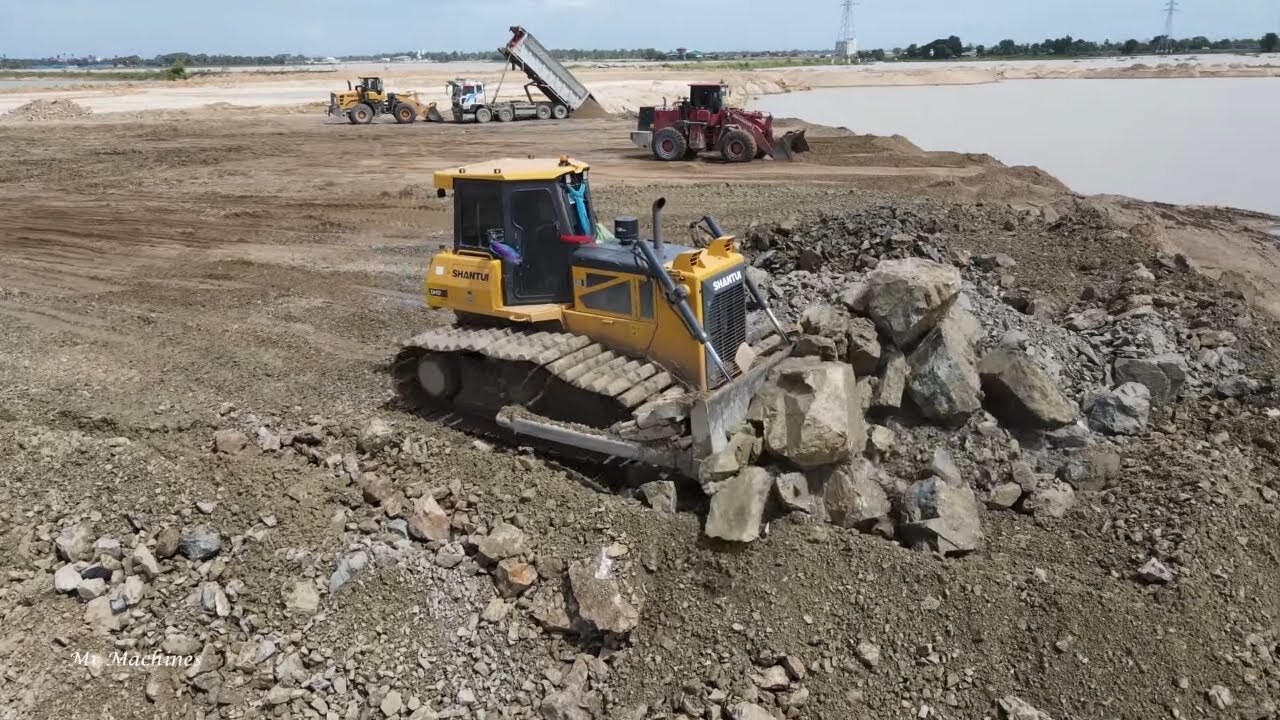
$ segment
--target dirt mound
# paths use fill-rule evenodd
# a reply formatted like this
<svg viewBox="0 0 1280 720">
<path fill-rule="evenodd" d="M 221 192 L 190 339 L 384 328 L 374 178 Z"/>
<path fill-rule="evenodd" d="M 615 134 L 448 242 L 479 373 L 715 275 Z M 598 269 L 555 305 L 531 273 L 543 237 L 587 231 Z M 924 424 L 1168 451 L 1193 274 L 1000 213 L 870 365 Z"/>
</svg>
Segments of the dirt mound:
<svg viewBox="0 0 1280 720">
<path fill-rule="evenodd" d="M 79 105 L 73 101 L 56 99 L 52 100 L 37 99 L 11 110 L 6 114 L 6 118 L 27 121 L 71 120 L 84 118 L 92 115 L 92 111 Z"/>
<path fill-rule="evenodd" d="M 611 117 L 610 113 L 603 108 L 598 101 L 593 98 L 589 98 L 575 113 L 576 117 L 587 119 L 594 119 Z"/>
</svg>

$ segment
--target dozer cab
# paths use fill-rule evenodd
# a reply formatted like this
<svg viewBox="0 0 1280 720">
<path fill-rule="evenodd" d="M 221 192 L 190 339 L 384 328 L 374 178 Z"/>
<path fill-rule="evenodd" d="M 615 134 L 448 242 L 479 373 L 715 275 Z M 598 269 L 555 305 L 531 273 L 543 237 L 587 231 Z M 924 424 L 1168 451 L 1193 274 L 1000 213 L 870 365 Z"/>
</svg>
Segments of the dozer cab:
<svg viewBox="0 0 1280 720">
<path fill-rule="evenodd" d="M 655 158 L 665 161 L 688 160 L 705 151 L 715 151 L 726 162 L 743 163 L 766 157 L 786 161 L 794 160 L 795 154 L 808 151 L 809 147 L 803 130 L 789 132 L 775 139 L 772 116 L 766 113 L 726 107 L 727 85 L 721 84 L 691 84 L 689 97 L 682 99 L 674 106 L 640 108 L 637 128 L 631 135 L 634 144 L 651 152 Z"/>
<path fill-rule="evenodd" d="M 453 310 L 456 322 L 410 339 L 395 359 L 395 374 L 399 395 L 415 408 L 455 410 L 493 420 L 506 431 L 589 457 L 623 458 L 692 474 L 700 458 L 723 448 L 732 430 L 745 419 L 749 403 L 771 368 L 791 351 L 785 331 L 746 272 L 746 264 L 729 237 L 709 215 L 698 224 L 707 236 L 706 247 L 684 247 L 663 242 L 661 228 L 662 198 L 653 204 L 653 240 L 640 239 L 635 217 L 617 217 L 611 232 L 596 222 L 586 163 L 565 159 L 506 159 L 436 172 L 433 179 L 440 195 L 454 194 L 454 246 L 432 257 L 425 280 L 426 302 L 431 308 Z M 761 311 L 751 338 L 748 331 L 748 297 Z"/>
<path fill-rule="evenodd" d="M 384 89 L 383 80 L 378 77 L 362 77 L 356 85 L 348 81 L 348 91 L 331 94 L 327 115 L 333 116 L 346 116 L 351 124 L 368 124 L 378 115 L 391 114 L 398 123 L 411 123 L 427 113 L 428 107 L 421 102 L 417 92 L 403 93 L 389 92 Z"/>
</svg>

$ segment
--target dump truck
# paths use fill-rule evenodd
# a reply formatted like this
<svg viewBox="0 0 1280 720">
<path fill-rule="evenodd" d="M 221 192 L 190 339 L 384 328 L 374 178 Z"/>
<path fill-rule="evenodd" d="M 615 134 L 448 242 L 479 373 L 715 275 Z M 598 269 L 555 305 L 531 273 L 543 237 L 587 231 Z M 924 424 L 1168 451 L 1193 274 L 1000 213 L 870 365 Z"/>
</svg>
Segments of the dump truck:
<svg viewBox="0 0 1280 720">
<path fill-rule="evenodd" d="M 377 115 L 391 114 L 397 123 L 411 123 L 417 120 L 419 116 L 425 116 L 429 106 L 423 104 L 416 92 L 400 93 L 385 90 L 381 77 L 362 77 L 355 86 L 348 80 L 348 91 L 331 93 L 327 114 L 331 116 L 345 116 L 351 124 L 369 124 Z"/>
<path fill-rule="evenodd" d="M 566 119 L 585 104 L 596 102 L 587 88 L 531 34 L 521 27 L 513 25 L 511 42 L 499 49 L 507 62 L 502 79 L 490 97 L 486 83 L 474 79 L 458 78 L 447 83 L 446 89 L 454 121 L 486 123 L 496 119 L 504 122 L 528 119 Z M 522 70 L 529 79 L 523 86 L 525 99 L 500 100 L 499 96 L 507 70 Z M 445 121 L 443 116 L 433 104 L 427 111 L 427 119 L 439 122 Z M 546 99 L 534 98 L 532 88 L 537 89 Z"/>
<path fill-rule="evenodd" d="M 726 162 L 743 163 L 766 157 L 789 162 L 798 153 L 809 151 L 809 147 L 804 130 L 790 132 L 775 138 L 772 115 L 765 113 L 726 106 L 728 87 L 722 83 L 709 84 L 691 84 L 689 96 L 672 106 L 639 108 L 637 130 L 630 134 L 634 144 L 651 152 L 656 159 L 667 161 L 694 159 L 702 151 L 715 151 Z"/>
<path fill-rule="evenodd" d="M 662 240 L 662 197 L 652 205 L 653 239 L 641 239 L 636 217 L 617 217 L 611 231 L 597 223 L 586 163 L 563 157 L 507 159 L 437 171 L 433 179 L 440 195 L 454 194 L 454 244 L 430 259 L 423 287 L 427 306 L 454 313 L 454 324 L 433 328 L 407 341 L 392 362 L 397 392 L 408 406 L 430 413 L 442 411 L 478 417 L 514 436 L 584 459 L 622 459 L 693 475 L 700 460 L 724 448 L 772 368 L 790 353 L 790 339 L 750 275 L 733 239 L 708 215 L 700 221 L 706 247 L 684 247 Z M 749 332 L 748 300 L 758 308 Z"/>
</svg>

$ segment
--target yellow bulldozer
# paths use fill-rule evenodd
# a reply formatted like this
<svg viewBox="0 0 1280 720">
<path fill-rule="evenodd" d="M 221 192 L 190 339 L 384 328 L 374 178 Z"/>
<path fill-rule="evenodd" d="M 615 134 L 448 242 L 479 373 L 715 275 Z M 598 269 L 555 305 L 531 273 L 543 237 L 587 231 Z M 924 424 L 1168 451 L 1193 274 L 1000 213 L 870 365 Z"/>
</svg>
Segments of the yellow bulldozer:
<svg viewBox="0 0 1280 720">
<path fill-rule="evenodd" d="M 390 114 L 399 123 L 413 123 L 420 117 L 425 117 L 434 104 L 427 105 L 422 103 L 417 92 L 398 93 L 385 90 L 381 77 L 362 77 L 354 86 L 348 80 L 348 90 L 331 94 L 327 114 L 331 116 L 345 116 L 351 124 L 369 124 L 376 116 Z"/>
<path fill-rule="evenodd" d="M 662 198 L 653 203 L 653 239 L 641 239 L 636 217 L 617 217 L 611 231 L 596 221 L 586 163 L 563 157 L 507 159 L 437 171 L 433 179 L 440 197 L 453 193 L 454 246 L 432 257 L 423 285 L 428 306 L 454 312 L 454 322 L 413 337 L 398 353 L 393 369 L 399 394 L 412 408 L 473 414 L 495 422 L 500 430 L 585 457 L 622 459 L 693 474 L 700 459 L 725 447 L 734 429 L 744 421 L 752 398 L 777 363 L 791 352 L 786 332 L 746 271 L 745 259 L 710 215 L 697 222 L 706 246 L 684 247 L 662 241 Z M 748 300 L 761 311 L 748 331 Z"/>
</svg>

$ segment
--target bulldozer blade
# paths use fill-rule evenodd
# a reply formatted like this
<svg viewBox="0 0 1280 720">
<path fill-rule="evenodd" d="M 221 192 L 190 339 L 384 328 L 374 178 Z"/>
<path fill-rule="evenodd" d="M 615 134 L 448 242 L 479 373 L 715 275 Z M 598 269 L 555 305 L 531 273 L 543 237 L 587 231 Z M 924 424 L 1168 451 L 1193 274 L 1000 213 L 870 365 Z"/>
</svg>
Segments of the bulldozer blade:
<svg viewBox="0 0 1280 720">
<path fill-rule="evenodd" d="M 793 161 L 796 154 L 809 151 L 810 147 L 805 136 L 806 130 L 788 131 L 773 145 L 771 155 L 775 160 L 784 161 Z"/>
<path fill-rule="evenodd" d="M 664 451 L 621 439 L 606 432 L 585 432 L 557 422 L 511 408 L 504 408 L 494 419 L 498 426 L 516 434 L 535 438 L 558 446 L 584 451 L 598 455 L 634 460 L 656 467 L 688 471 L 693 464 L 681 453 L 673 449 Z"/>
<path fill-rule="evenodd" d="M 445 122 L 443 117 L 434 103 L 431 103 L 428 107 L 425 113 L 425 119 L 431 122 Z"/>
<path fill-rule="evenodd" d="M 765 359 L 758 360 L 746 373 L 709 395 L 697 399 L 691 407 L 690 418 L 693 443 L 693 456 L 697 458 L 705 457 L 726 447 L 735 427 L 746 419 L 751 402 L 758 390 L 766 383 L 770 374 L 779 363 L 790 355 L 790 350 L 786 349 Z"/>
</svg>

